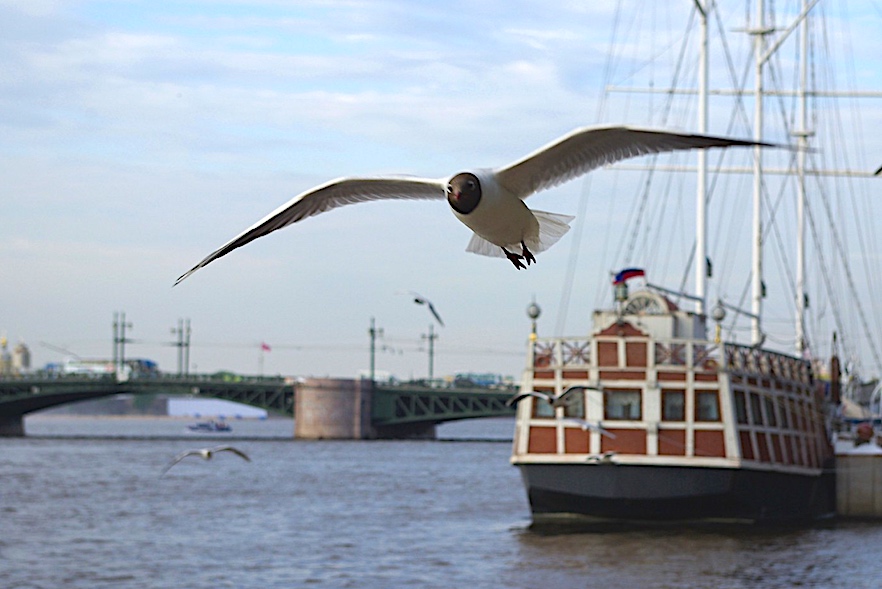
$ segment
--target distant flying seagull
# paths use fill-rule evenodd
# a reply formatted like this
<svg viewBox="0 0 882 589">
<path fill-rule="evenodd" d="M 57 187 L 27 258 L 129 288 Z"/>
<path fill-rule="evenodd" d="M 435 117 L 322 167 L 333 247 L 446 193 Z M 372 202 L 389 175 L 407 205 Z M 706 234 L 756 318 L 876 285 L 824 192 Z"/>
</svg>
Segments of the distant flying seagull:
<svg viewBox="0 0 882 589">
<path fill-rule="evenodd" d="M 598 126 L 577 129 L 519 160 L 502 168 L 465 170 L 450 177 L 435 179 L 401 176 L 339 178 L 303 192 L 209 255 L 179 278 L 176 284 L 207 264 L 256 239 L 291 224 L 344 205 L 382 199 L 446 199 L 454 215 L 474 232 L 466 250 L 481 255 L 507 258 L 520 270 L 535 261 L 534 254 L 548 249 L 566 233 L 574 217 L 529 209 L 523 201 L 528 196 L 576 178 L 598 167 L 635 156 L 686 149 L 738 146 L 773 146 L 773 144 L 721 137 L 618 126 Z"/>
<path fill-rule="evenodd" d="M 444 324 L 436 310 L 433 304 L 429 300 L 415 292 L 411 291 L 410 294 L 413 298 L 415 304 L 426 305 L 431 313 L 438 322 L 443 328 Z"/>
<path fill-rule="evenodd" d="M 224 452 L 231 452 L 250 462 L 250 458 L 243 452 L 232 446 L 221 445 L 208 448 L 190 450 L 183 452 L 175 457 L 165 468 L 160 476 L 162 476 L 170 469 L 179 462 L 188 456 L 195 455 L 207 460 L 211 459 L 215 453 Z"/>
<path fill-rule="evenodd" d="M 570 386 L 558 396 L 551 395 L 547 393 L 538 391 L 531 391 L 518 394 L 510 398 L 506 402 L 506 406 L 514 406 L 526 398 L 532 397 L 540 399 L 545 401 L 554 407 L 561 407 L 565 405 L 566 398 L 575 391 L 587 389 L 597 390 L 591 387 L 577 386 Z"/>
<path fill-rule="evenodd" d="M 571 423 L 580 427 L 584 431 L 588 430 L 597 432 L 604 436 L 615 439 L 616 435 L 605 429 L 598 423 L 594 423 L 578 418 L 564 418 L 562 421 L 566 423 Z"/>
</svg>

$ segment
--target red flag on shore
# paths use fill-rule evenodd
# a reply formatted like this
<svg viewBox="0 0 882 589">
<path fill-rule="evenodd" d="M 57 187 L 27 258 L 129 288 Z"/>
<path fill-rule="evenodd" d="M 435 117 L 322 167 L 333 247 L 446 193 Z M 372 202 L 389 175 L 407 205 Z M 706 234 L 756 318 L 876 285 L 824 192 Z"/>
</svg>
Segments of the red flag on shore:
<svg viewBox="0 0 882 589">
<path fill-rule="evenodd" d="M 265 343 L 261 343 L 261 351 L 267 352 L 271 351 L 271 347 L 267 344 Z"/>
</svg>

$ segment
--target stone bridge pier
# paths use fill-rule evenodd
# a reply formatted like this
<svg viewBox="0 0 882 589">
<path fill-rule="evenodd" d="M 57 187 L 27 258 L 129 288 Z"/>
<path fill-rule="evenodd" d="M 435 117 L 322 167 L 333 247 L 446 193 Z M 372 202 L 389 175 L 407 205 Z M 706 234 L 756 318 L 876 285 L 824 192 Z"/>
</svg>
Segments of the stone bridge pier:
<svg viewBox="0 0 882 589">
<path fill-rule="evenodd" d="M 407 438 L 434 439 L 436 431 L 435 423 L 422 423 L 379 426 L 372 425 L 372 413 L 374 390 L 373 383 L 366 379 L 312 378 L 297 386 L 295 398 L 295 417 L 294 438 L 299 439 L 384 439 Z"/>
<path fill-rule="evenodd" d="M 8 416 L 0 416 L 0 437 L 23 437 L 25 434 L 22 415 L 12 415 Z"/>
</svg>

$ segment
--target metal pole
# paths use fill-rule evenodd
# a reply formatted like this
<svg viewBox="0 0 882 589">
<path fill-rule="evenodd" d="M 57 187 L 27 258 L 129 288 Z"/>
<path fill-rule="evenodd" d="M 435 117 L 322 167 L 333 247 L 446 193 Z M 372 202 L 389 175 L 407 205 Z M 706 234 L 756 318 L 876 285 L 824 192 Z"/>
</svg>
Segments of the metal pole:
<svg viewBox="0 0 882 589">
<path fill-rule="evenodd" d="M 375 380 L 375 341 L 377 333 L 375 326 L 375 318 L 371 317 L 369 330 L 370 342 L 370 378 L 372 384 Z"/>
<path fill-rule="evenodd" d="M 762 336 L 760 322 L 762 307 L 763 290 L 762 261 L 762 205 L 761 201 L 762 193 L 762 149 L 757 145 L 754 149 L 753 223 L 752 272 L 752 318 L 751 340 L 754 345 L 762 344 Z M 765 31 L 764 0 L 758 0 L 754 42 L 756 59 L 755 68 L 755 107 L 754 140 L 758 142 L 763 140 L 763 52 Z"/>
<path fill-rule="evenodd" d="M 433 324 L 429 324 L 429 337 L 428 335 L 429 342 L 429 355 L 428 376 L 431 385 L 433 378 L 433 367 L 434 345 L 434 341 L 437 336 L 434 333 L 433 328 Z"/>
<path fill-rule="evenodd" d="M 707 168 L 707 152 L 703 149 L 698 151 L 698 170 L 696 204 L 696 254 L 695 285 L 697 298 L 695 307 L 697 314 L 704 314 L 705 310 L 707 271 Z M 708 17 L 707 13 L 710 2 L 703 6 L 699 0 L 695 0 L 696 6 L 700 14 L 701 22 L 700 56 L 699 71 L 699 102 L 698 125 L 700 133 L 706 134 L 708 129 Z"/>
<path fill-rule="evenodd" d="M 796 329 L 795 338 L 795 350 L 801 356 L 805 348 L 805 337 L 804 328 L 806 304 L 805 289 L 805 214 L 806 198 L 805 173 L 806 153 L 809 133 L 807 119 L 807 94 L 808 74 L 807 69 L 808 55 L 808 18 L 804 17 L 801 24 L 800 86 L 799 90 L 800 106 L 800 128 L 798 132 L 798 146 L 797 159 L 798 181 L 797 225 Z M 803 0 L 803 13 L 808 10 L 808 0 Z"/>
<path fill-rule="evenodd" d="M 119 351 L 118 358 L 118 363 L 116 367 L 117 373 L 118 376 L 122 374 L 125 366 L 125 343 L 127 342 L 126 333 L 126 329 L 132 327 L 132 323 L 126 323 L 125 312 L 119 312 L 119 320 L 118 327 L 119 337 L 117 338 Z"/>
<path fill-rule="evenodd" d="M 179 318 L 178 322 L 177 333 L 177 355 L 178 375 L 181 376 L 184 374 L 183 354 L 183 339 L 184 335 L 183 328 L 183 319 Z"/>
<path fill-rule="evenodd" d="M 114 369 L 117 372 L 119 365 L 119 359 L 118 355 L 119 351 L 119 312 L 114 312 L 113 319 L 113 351 L 112 358 Z"/>
<path fill-rule="evenodd" d="M 184 361 L 183 363 L 184 375 L 189 375 L 190 349 L 190 341 L 191 333 L 190 320 L 188 317 L 185 321 L 185 338 L 182 343 L 184 344 Z"/>
</svg>

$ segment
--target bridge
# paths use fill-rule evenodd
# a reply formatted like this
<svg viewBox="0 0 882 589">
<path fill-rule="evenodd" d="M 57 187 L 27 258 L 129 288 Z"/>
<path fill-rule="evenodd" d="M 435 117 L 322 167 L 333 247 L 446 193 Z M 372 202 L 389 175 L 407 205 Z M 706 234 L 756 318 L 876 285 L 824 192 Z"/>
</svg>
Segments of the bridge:
<svg viewBox="0 0 882 589">
<path fill-rule="evenodd" d="M 345 379 L 312 379 L 296 382 L 278 377 L 252 377 L 232 375 L 151 376 L 120 381 L 112 376 L 52 376 L 0 377 L 0 436 L 24 436 L 23 418 L 26 414 L 59 405 L 119 394 L 147 395 L 162 394 L 223 399 L 261 408 L 278 415 L 299 416 L 295 423 L 295 437 L 364 439 L 371 438 L 433 437 L 435 425 L 442 422 L 465 419 L 514 415 L 514 410 L 504 404 L 513 393 L 511 389 L 497 390 L 482 388 L 440 388 L 411 383 L 392 385 Z"/>
</svg>

